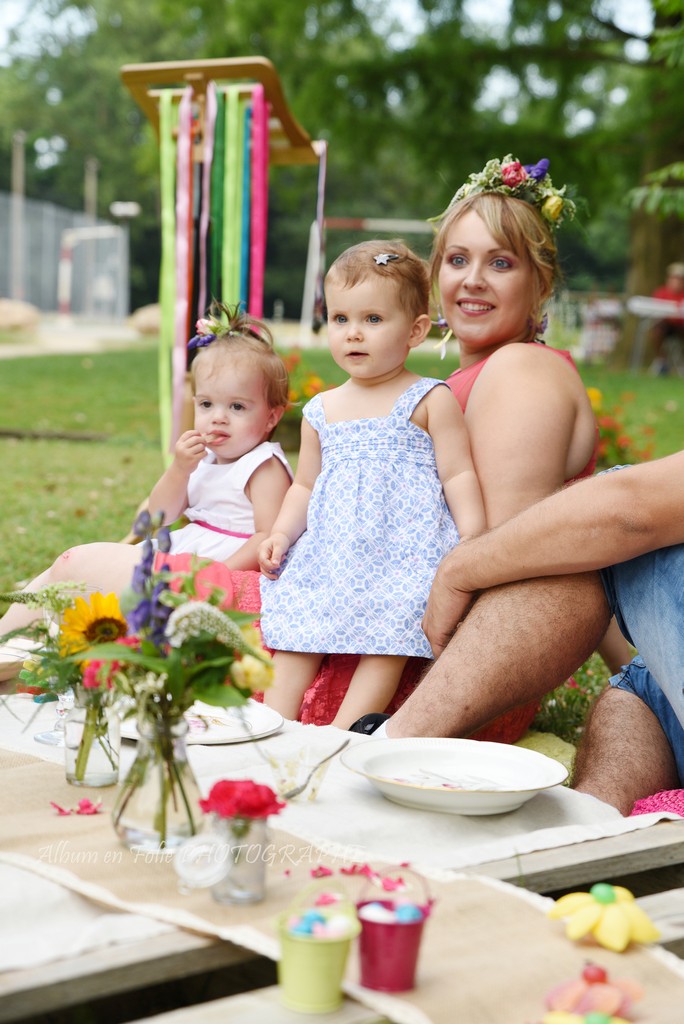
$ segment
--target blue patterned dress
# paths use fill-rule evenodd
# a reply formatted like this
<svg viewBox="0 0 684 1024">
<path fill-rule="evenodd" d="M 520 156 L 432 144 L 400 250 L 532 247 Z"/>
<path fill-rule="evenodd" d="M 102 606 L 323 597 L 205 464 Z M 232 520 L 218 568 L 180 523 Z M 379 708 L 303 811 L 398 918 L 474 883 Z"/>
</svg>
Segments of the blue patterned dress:
<svg viewBox="0 0 684 1024">
<path fill-rule="evenodd" d="M 388 417 L 326 423 L 321 395 L 316 396 L 304 407 L 303 414 L 319 435 L 323 464 L 308 506 L 307 529 L 288 553 L 278 580 L 261 578 L 262 627 L 265 644 L 274 649 L 301 652 L 375 654 L 433 657 L 420 625 L 433 577 L 441 558 L 458 543 L 458 532 L 445 502 L 430 435 L 409 420 L 419 401 L 441 381 L 421 377 L 398 398 Z"/>
</svg>

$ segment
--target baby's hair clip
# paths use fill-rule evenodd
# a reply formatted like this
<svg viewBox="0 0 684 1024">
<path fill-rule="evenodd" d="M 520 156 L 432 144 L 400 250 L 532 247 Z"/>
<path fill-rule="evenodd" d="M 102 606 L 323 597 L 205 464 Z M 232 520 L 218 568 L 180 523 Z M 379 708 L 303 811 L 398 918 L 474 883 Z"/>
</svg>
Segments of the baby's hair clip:
<svg viewBox="0 0 684 1024">
<path fill-rule="evenodd" d="M 207 346 L 216 340 L 216 334 L 199 334 L 190 339 L 187 345 L 187 350 L 192 351 Z"/>
<path fill-rule="evenodd" d="M 389 261 L 399 260 L 399 255 L 395 253 L 384 253 L 375 256 L 374 259 L 377 265 L 387 265 Z"/>
</svg>

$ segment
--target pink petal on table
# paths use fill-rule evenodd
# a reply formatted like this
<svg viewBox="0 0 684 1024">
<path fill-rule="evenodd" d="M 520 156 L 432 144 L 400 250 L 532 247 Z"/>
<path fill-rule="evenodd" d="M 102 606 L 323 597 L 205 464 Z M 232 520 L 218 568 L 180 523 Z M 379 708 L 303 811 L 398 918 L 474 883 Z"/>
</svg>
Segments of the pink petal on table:
<svg viewBox="0 0 684 1024">
<path fill-rule="evenodd" d="M 62 807 L 53 801 L 50 801 L 50 805 L 56 810 L 59 816 L 69 816 L 74 812 L 70 809 L 66 809 Z"/>
<path fill-rule="evenodd" d="M 95 804 L 87 798 L 85 798 L 79 801 L 77 809 L 75 811 L 76 814 L 85 815 L 93 815 L 101 812 L 102 805 L 101 801 Z"/>
</svg>

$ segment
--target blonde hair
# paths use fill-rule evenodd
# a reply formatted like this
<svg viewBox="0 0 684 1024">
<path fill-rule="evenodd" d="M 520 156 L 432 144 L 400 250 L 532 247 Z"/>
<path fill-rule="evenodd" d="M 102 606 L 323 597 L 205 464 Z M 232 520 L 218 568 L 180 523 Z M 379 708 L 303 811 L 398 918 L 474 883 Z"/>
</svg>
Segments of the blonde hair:
<svg viewBox="0 0 684 1024">
<path fill-rule="evenodd" d="M 560 275 L 557 256 L 557 248 L 551 231 L 533 206 L 521 200 L 497 193 L 488 192 L 475 194 L 460 201 L 450 208 L 439 223 L 430 258 L 430 274 L 433 285 L 437 282 L 440 268 L 446 248 L 447 235 L 452 226 L 468 212 L 473 211 L 480 216 L 492 236 L 499 244 L 508 248 L 520 259 L 528 264 L 532 270 L 533 284 L 530 297 L 530 340 L 534 339 L 541 319 L 543 306 L 553 293 L 554 286 Z"/>
<path fill-rule="evenodd" d="M 190 342 L 191 347 L 195 342 L 195 351 L 191 355 L 190 375 L 193 396 L 196 388 L 196 366 L 214 352 L 217 357 L 224 356 L 243 358 L 262 374 L 264 385 L 264 394 L 269 408 L 284 408 L 288 405 L 289 389 L 288 371 L 280 355 L 275 351 L 272 333 L 265 323 L 240 311 L 238 307 L 231 307 L 215 301 L 212 306 L 208 317 L 198 322 L 198 329 L 202 324 L 202 333 Z"/>
<path fill-rule="evenodd" d="M 430 279 L 426 262 L 419 257 L 400 240 L 370 240 L 351 247 L 342 252 L 331 265 L 326 275 L 325 284 L 338 280 L 342 287 L 352 287 L 361 282 L 373 277 L 394 282 L 397 286 L 397 297 L 402 308 L 413 319 L 428 313 L 430 298 Z M 377 263 L 376 258 L 385 255 L 393 257 L 385 262 Z"/>
</svg>

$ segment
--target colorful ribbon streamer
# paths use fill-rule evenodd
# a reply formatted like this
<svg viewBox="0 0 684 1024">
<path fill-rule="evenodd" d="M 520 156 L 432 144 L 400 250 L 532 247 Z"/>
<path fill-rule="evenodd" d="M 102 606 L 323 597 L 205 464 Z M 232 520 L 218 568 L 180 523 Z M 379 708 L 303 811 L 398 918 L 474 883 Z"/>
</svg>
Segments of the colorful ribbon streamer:
<svg viewBox="0 0 684 1024">
<path fill-rule="evenodd" d="M 192 212 L 192 87 L 188 86 L 184 91 L 179 104 L 178 115 L 178 140 L 176 154 L 177 169 L 176 184 L 176 286 L 174 324 L 174 341 L 172 357 L 172 403 L 171 430 L 167 450 L 172 451 L 181 430 L 187 361 L 186 351 L 192 278 L 191 262 L 193 221 Z"/>
<path fill-rule="evenodd" d="M 217 91 L 214 81 L 208 83 L 206 93 L 203 143 L 202 188 L 199 235 L 199 274 L 197 307 L 195 312 L 198 318 L 204 317 L 207 309 L 208 254 L 208 242 L 211 206 L 211 185 L 214 149 L 214 141 L 217 111 Z"/>
<path fill-rule="evenodd" d="M 172 390 L 171 385 L 171 354 L 174 342 L 174 326 L 176 283 L 175 250 L 175 146 L 174 133 L 177 111 L 170 92 L 164 91 L 160 96 L 159 114 L 160 122 L 160 174 L 162 245 L 160 277 L 161 328 L 158 356 L 160 430 L 163 455 L 167 463 L 171 460 L 166 446 L 171 433 Z"/>
<path fill-rule="evenodd" d="M 225 146 L 225 93 L 218 91 L 216 97 L 217 106 L 215 124 L 214 155 L 211 171 L 210 220 L 210 250 L 209 263 L 210 299 L 218 299 L 221 295 L 221 255 L 223 235 L 223 213 Z"/>
<path fill-rule="evenodd" d="M 226 92 L 224 197 L 223 224 L 222 276 L 223 282 L 222 298 L 225 303 L 234 304 L 239 301 L 239 251 L 241 231 L 241 204 L 239 200 L 238 187 L 242 164 L 242 135 L 240 119 L 239 87 L 229 87 Z"/>
<path fill-rule="evenodd" d="M 258 84 L 253 88 L 252 99 L 251 193 L 250 282 L 248 312 L 253 316 L 259 318 L 263 317 L 263 300 L 268 210 L 268 109 L 263 85 Z"/>
<path fill-rule="evenodd" d="M 251 162 L 250 141 L 252 109 L 245 101 L 244 105 L 243 152 L 241 190 L 242 205 L 241 214 L 240 278 L 240 300 L 241 308 L 246 309 L 248 302 L 249 274 L 250 266 L 250 196 Z"/>
</svg>

